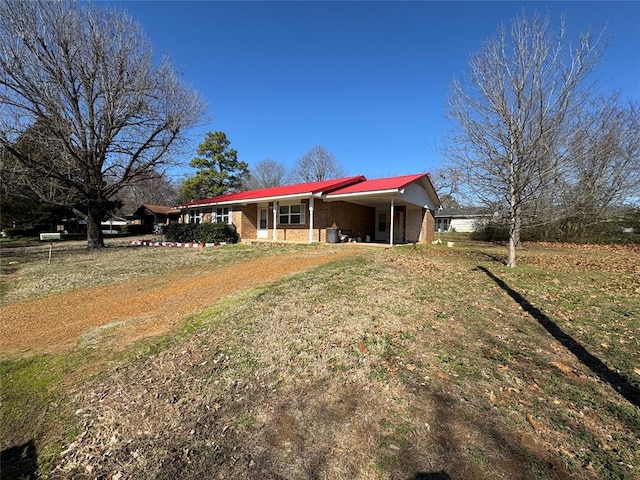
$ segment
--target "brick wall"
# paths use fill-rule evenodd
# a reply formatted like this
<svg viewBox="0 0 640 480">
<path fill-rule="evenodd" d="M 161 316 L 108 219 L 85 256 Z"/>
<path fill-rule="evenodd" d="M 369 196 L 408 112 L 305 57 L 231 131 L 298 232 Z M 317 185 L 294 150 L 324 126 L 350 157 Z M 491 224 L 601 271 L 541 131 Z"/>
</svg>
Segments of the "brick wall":
<svg viewBox="0 0 640 480">
<path fill-rule="evenodd" d="M 341 230 L 347 230 L 351 231 L 353 237 L 361 237 L 363 241 L 367 234 L 373 237 L 375 220 L 375 208 L 340 201 L 334 202 L 315 201 L 315 220 L 314 227 L 321 229 L 320 236 L 322 242 L 326 241 L 326 228 L 331 228 L 334 224 Z"/>
<path fill-rule="evenodd" d="M 280 227 L 277 228 L 277 240 L 291 241 L 308 242 L 309 237 L 309 233 L 308 224 L 307 225 Z M 269 238 L 272 238 L 272 231 L 269 231 Z M 316 241 L 315 237 L 313 241 Z"/>
<path fill-rule="evenodd" d="M 435 225 L 434 212 L 428 209 L 424 209 L 424 215 L 422 227 L 421 239 L 421 243 L 430 243 L 434 240 L 435 234 Z"/>
<path fill-rule="evenodd" d="M 364 240 L 365 235 L 373 235 L 375 209 L 345 202 L 325 202 L 315 198 L 314 207 L 314 219 L 313 242 L 326 242 L 326 228 L 330 228 L 335 223 L 341 230 L 350 230 L 354 237 L 360 236 Z M 257 235 L 257 223 L 258 208 L 255 203 L 240 207 L 235 207 L 232 214 L 232 221 L 235 225 L 242 239 L 255 239 Z M 308 200 L 302 200 L 302 204 L 305 214 L 305 223 L 300 225 L 277 225 L 277 240 L 308 242 L 309 238 L 309 221 Z M 268 239 L 273 239 L 273 223 L 272 204 L 268 205 Z"/>
<path fill-rule="evenodd" d="M 241 239 L 255 239 L 257 235 L 257 204 L 250 204 L 241 207 L 241 210 L 236 207 L 234 208 L 232 216 L 232 223 L 235 224 Z"/>
</svg>

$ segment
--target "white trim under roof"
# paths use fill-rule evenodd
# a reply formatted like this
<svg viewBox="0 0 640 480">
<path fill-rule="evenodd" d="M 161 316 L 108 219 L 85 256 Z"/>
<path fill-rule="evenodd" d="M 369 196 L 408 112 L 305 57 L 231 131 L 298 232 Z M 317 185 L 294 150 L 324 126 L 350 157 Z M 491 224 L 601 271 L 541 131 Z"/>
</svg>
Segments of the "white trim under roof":
<svg viewBox="0 0 640 480">
<path fill-rule="evenodd" d="M 368 196 L 394 194 L 403 194 L 405 189 L 388 189 L 386 190 L 377 190 L 362 192 L 357 192 L 341 194 L 328 194 L 324 197 L 326 201 L 330 201 L 335 199 L 338 200 L 345 198 L 351 198 L 355 197 Z"/>
<path fill-rule="evenodd" d="M 321 197 L 322 193 L 315 194 L 311 192 L 305 193 L 266 197 L 259 197 L 248 199 L 242 199 L 226 201 L 216 202 L 202 203 L 180 206 L 178 208 L 184 209 L 205 207 L 209 206 L 226 205 L 244 205 L 256 203 L 287 200 L 304 199 L 312 197 Z"/>
</svg>

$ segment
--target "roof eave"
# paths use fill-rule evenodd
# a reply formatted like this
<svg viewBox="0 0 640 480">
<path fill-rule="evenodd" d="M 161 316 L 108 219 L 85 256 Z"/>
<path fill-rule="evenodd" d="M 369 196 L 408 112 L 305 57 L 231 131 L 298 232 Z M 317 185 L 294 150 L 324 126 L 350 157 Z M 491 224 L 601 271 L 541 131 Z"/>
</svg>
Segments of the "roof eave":
<svg viewBox="0 0 640 480">
<path fill-rule="evenodd" d="M 338 194 L 326 194 L 325 199 L 329 201 L 334 200 L 339 200 L 345 198 L 350 198 L 366 196 L 385 195 L 392 195 L 400 193 L 403 193 L 403 189 L 388 189 L 384 190 L 377 190 L 366 192 L 358 192 Z"/>
<path fill-rule="evenodd" d="M 426 189 L 432 196 L 435 201 L 437 207 L 440 209 L 442 208 L 442 204 L 440 200 L 439 196 L 432 182 L 429 174 L 425 174 L 422 178 L 423 186 L 424 184 L 427 188 Z"/>
<path fill-rule="evenodd" d="M 291 200 L 308 198 L 313 196 L 316 197 L 321 197 L 323 193 L 304 192 L 306 193 L 273 196 L 242 199 L 232 200 L 217 202 L 213 202 L 190 204 L 177 207 L 183 209 L 202 207 L 206 207 L 222 205 L 244 205 L 254 203 L 259 203 L 283 200 Z"/>
</svg>

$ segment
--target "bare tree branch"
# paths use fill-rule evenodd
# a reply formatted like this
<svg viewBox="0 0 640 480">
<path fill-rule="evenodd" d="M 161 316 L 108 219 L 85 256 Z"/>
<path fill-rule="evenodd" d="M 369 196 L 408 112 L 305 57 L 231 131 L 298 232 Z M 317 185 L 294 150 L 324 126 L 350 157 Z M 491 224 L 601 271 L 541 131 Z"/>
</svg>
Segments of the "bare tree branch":
<svg viewBox="0 0 640 480">
<path fill-rule="evenodd" d="M 244 184 L 244 188 L 248 190 L 268 188 L 280 186 L 285 183 L 287 174 L 286 172 L 286 168 L 283 164 L 271 159 L 265 159 L 258 162 L 254 167 L 250 169 L 250 173 Z"/>
<path fill-rule="evenodd" d="M 519 241 L 524 209 L 543 192 L 558 174 L 562 173 L 569 158 L 567 149 L 562 146 L 568 134 L 569 119 L 582 109 L 586 100 L 586 90 L 580 89 L 585 79 L 601 56 L 602 49 L 598 41 L 593 42 L 590 34 L 584 35 L 573 49 L 566 47 L 564 18 L 557 34 L 553 34 L 548 18 L 541 20 L 537 15 L 530 18 L 521 15 L 514 20 L 509 29 L 503 27 L 496 38 L 487 42 L 479 53 L 470 58 L 468 76 L 453 82 L 449 99 L 449 113 L 457 129 L 449 140 L 448 154 L 454 166 L 464 173 L 475 194 L 485 202 L 505 204 L 510 218 L 509 266 L 515 266 L 515 248 Z"/>
<path fill-rule="evenodd" d="M 52 2 L 41 0 L 8 0 L 0 4 L 0 143 L 28 172 L 52 179 L 82 200 L 74 207 L 87 216 L 89 231 L 88 245 L 95 248 L 103 245 L 99 224 L 118 192 L 140 177 L 171 161 L 171 153 L 182 144 L 186 130 L 195 125 L 204 113 L 204 103 L 196 92 L 183 84 L 167 60 L 154 66 L 151 48 L 137 24 L 126 14 L 68 0 Z M 56 159 L 52 162 L 50 156 L 35 156 L 18 147 L 18 140 L 36 123 L 39 127 L 31 132 L 32 142 L 44 146 L 55 143 Z M 34 188 L 34 193 L 44 200 L 41 190 Z"/>
<path fill-rule="evenodd" d="M 333 155 L 323 146 L 315 146 L 298 160 L 291 173 L 291 180 L 301 182 L 312 182 L 325 180 L 340 177 L 344 175 L 343 169 L 339 165 Z"/>
</svg>

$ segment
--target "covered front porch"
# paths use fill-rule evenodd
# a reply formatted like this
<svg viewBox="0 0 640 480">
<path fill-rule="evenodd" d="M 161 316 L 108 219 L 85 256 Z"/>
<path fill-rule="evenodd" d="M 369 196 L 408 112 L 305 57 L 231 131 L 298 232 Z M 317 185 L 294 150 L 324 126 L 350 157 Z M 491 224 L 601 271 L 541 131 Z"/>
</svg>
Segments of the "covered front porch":
<svg viewBox="0 0 640 480">
<path fill-rule="evenodd" d="M 309 198 L 293 207 L 276 202 L 243 209 L 248 218 L 254 217 L 255 235 L 250 235 L 257 240 L 336 243 L 343 242 L 381 243 L 390 245 L 428 241 L 429 224 L 433 232 L 433 217 L 428 209 L 394 197 L 382 198 L 352 199 L 348 202 L 337 199 L 332 201 Z M 281 217 L 293 209 L 296 223 L 285 223 Z M 245 227 L 243 230 L 245 239 L 252 229 Z"/>
<path fill-rule="evenodd" d="M 350 201 L 370 208 L 372 213 L 371 220 L 364 235 L 354 231 L 349 224 L 338 225 L 341 234 L 351 239 L 368 243 L 381 243 L 393 246 L 394 244 L 415 243 L 426 241 L 423 226 L 431 215 L 428 209 L 391 197 L 392 198 L 370 198 Z"/>
<path fill-rule="evenodd" d="M 331 193 L 325 196 L 325 202 L 347 202 L 370 208 L 374 213 L 371 241 L 385 243 L 389 245 L 408 243 L 428 242 L 432 240 L 434 229 L 434 219 L 433 214 L 439 203 L 430 181 L 426 175 L 412 176 L 373 180 L 350 186 Z"/>
<path fill-rule="evenodd" d="M 374 238 L 375 210 L 369 207 L 341 201 L 328 203 L 322 198 L 309 196 L 295 199 L 283 199 L 243 206 L 240 220 L 244 222 L 242 229 L 244 238 L 254 237 L 258 240 L 285 241 L 291 241 L 311 243 L 319 242 L 323 243 L 338 242 L 332 239 L 334 231 L 340 230 L 341 236 L 347 236 L 353 240 L 373 242 Z"/>
</svg>

